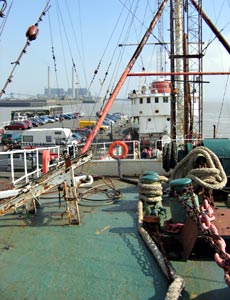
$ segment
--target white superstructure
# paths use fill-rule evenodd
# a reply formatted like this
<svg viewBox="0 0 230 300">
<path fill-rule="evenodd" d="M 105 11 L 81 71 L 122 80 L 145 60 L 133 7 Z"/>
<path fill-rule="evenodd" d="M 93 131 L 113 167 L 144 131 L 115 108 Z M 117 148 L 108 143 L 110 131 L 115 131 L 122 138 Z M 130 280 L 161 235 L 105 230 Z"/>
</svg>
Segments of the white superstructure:
<svg viewBox="0 0 230 300">
<path fill-rule="evenodd" d="M 158 79 L 160 80 L 153 81 L 149 86 L 143 85 L 140 90 L 134 90 L 129 94 L 129 98 L 131 101 L 132 112 L 131 110 L 132 120 L 135 125 L 138 129 L 139 139 L 142 144 L 150 144 L 154 141 L 159 140 L 165 135 L 169 136 L 170 134 L 171 119 L 170 118 L 170 106 L 171 84 L 168 80 Z"/>
</svg>

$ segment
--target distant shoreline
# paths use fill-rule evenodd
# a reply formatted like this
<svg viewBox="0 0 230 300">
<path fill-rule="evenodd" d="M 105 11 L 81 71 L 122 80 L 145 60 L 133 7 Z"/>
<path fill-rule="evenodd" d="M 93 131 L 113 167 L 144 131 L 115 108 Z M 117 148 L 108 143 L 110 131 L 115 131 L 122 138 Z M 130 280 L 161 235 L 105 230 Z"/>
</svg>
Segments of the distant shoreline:
<svg viewBox="0 0 230 300">
<path fill-rule="evenodd" d="M 38 98 L 34 99 L 6 99 L 0 100 L 0 107 L 22 107 L 20 108 L 27 107 L 36 107 L 57 106 L 63 106 L 75 104 L 77 105 L 82 104 L 98 104 L 101 102 L 99 101 L 91 101 L 85 102 L 81 100 L 77 99 L 67 99 L 63 100 L 51 99 L 43 99 Z M 127 99 L 117 98 L 119 99 L 114 100 L 118 102 L 125 101 L 131 101 Z"/>
</svg>

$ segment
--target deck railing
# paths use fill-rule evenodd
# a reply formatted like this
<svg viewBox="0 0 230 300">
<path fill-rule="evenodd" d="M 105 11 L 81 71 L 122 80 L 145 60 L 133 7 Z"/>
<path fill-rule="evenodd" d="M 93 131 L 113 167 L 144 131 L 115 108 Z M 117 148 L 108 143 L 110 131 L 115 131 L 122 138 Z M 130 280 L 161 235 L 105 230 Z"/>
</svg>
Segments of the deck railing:
<svg viewBox="0 0 230 300">
<path fill-rule="evenodd" d="M 60 149 L 57 145 L 53 147 L 47 147 L 31 149 L 23 149 L 1 152 L 0 153 L 0 167 L 1 177 L 9 178 L 13 186 L 20 184 L 27 183 L 34 178 L 40 177 L 42 172 L 42 155 L 43 151 L 49 149 L 52 158 L 52 152 L 55 159 L 50 161 L 50 167 L 57 165 L 60 159 Z"/>
</svg>

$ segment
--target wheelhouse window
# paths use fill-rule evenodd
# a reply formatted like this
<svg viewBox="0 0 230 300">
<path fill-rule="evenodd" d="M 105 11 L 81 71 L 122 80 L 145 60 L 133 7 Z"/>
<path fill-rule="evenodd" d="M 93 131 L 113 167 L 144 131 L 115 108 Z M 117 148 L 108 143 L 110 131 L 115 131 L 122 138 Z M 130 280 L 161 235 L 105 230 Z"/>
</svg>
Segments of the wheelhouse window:
<svg viewBox="0 0 230 300">
<path fill-rule="evenodd" d="M 147 103 L 150 104 L 151 102 L 151 101 L 150 97 L 147 97 Z"/>
<path fill-rule="evenodd" d="M 157 97 L 155 97 L 155 103 L 159 103 L 159 98 Z"/>
<path fill-rule="evenodd" d="M 168 103 L 169 99 L 168 101 L 168 97 L 163 97 L 163 103 Z"/>
<path fill-rule="evenodd" d="M 140 98 L 139 101 L 140 104 L 143 104 L 143 98 Z"/>
</svg>

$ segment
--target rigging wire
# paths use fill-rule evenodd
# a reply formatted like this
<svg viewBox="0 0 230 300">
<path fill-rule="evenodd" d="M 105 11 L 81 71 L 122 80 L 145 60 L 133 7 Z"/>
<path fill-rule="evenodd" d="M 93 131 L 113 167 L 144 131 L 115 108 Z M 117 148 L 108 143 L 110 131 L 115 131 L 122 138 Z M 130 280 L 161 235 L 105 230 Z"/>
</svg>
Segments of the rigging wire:
<svg viewBox="0 0 230 300">
<path fill-rule="evenodd" d="M 58 0 L 56 0 L 57 14 L 58 25 L 61 44 L 62 53 L 64 62 L 66 76 L 67 84 L 68 88 L 70 86 L 69 83 L 68 73 L 67 68 L 66 57 L 65 53 L 63 37 L 62 30 L 64 30 L 64 33 L 66 36 L 65 31 L 65 25 L 64 27 L 61 11 L 59 5 L 59 4 Z M 67 40 L 67 44 L 69 47 L 68 38 Z M 71 55 L 71 50 L 70 53 Z M 72 55 L 71 56 L 72 58 Z"/>
<path fill-rule="evenodd" d="M 66 58 L 64 46 L 62 31 L 63 29 L 65 39 L 67 43 L 68 49 L 68 50 L 70 54 L 72 65 L 72 69 L 73 69 L 78 82 L 79 82 L 79 79 L 77 71 L 76 64 L 74 60 L 72 51 L 67 33 L 65 24 L 63 18 L 62 12 L 59 5 L 59 2 L 56 0 L 57 10 L 58 14 L 59 28 L 61 40 L 62 50 L 64 60 L 66 75 L 68 88 L 71 85 L 69 84 L 67 67 Z M 73 126 L 74 128 L 76 124 L 73 124 Z"/>
<path fill-rule="evenodd" d="M 216 129 L 216 133 L 217 135 L 218 131 L 220 125 L 221 117 L 223 111 L 224 105 L 226 98 L 227 88 L 229 80 L 229 74 L 226 79 L 223 95 L 221 105 L 217 122 Z M 216 17 L 215 24 L 216 27 L 220 18 L 222 11 L 223 13 L 224 6 L 224 2 L 226 1 L 223 1 L 221 7 L 218 2 L 218 8 L 220 8 Z M 211 40 L 211 36 L 209 40 L 209 41 L 206 46 L 207 47 L 203 48 L 203 54 L 205 54 L 205 53 L 209 47 L 217 38 L 216 34 Z M 221 33 L 224 31 L 229 24 L 230 22 L 228 22 L 218 31 Z M 230 1 L 228 0 L 228 6 L 230 6 Z M 215 9 L 212 11 L 216 12 L 217 10 Z M 230 68 L 229 66 L 229 70 L 230 72 Z"/>
<path fill-rule="evenodd" d="M 141 37 L 142 33 L 142 29 L 145 28 L 143 29 L 148 28 L 143 24 L 145 24 L 144 20 L 147 20 L 147 11 L 149 11 L 149 1 L 147 2 L 143 13 L 143 17 L 141 21 L 140 18 L 137 17 L 137 12 L 136 14 L 139 5 L 139 1 L 136 5 L 134 10 L 131 5 L 131 7 L 129 7 L 120 0 L 119 1 L 124 5 L 127 10 L 131 15 L 132 16 L 130 24 L 130 29 L 135 27 L 136 37 L 139 42 L 139 40 L 137 32 L 137 28 L 134 21 L 137 20 L 140 25 L 141 25 L 141 29 L 139 34 Z M 146 68 L 143 61 L 143 55 L 140 55 L 140 61 L 141 59 L 140 67 L 143 72 Z M 153 59 L 148 59 L 150 65 Z M 155 37 L 153 33 L 150 34 L 155 38 Z M 143 4 L 141 1 L 141 6 L 143 6 Z M 159 39 L 156 36 L 156 38 L 158 41 Z M 159 42 L 159 44 L 162 44 L 162 42 Z M 151 14 L 153 13 L 152 11 Z M 138 60 L 137 63 L 138 65 Z M 154 53 L 154 50 L 153 51 Z"/>
<path fill-rule="evenodd" d="M 79 48 L 77 40 L 76 35 L 73 24 L 72 18 L 70 12 L 69 6 L 68 5 L 67 0 L 66 1 L 66 3 L 68 15 L 73 33 L 73 34 L 76 44 L 82 67 L 85 80 L 87 86 L 87 79 L 85 67 L 84 47 L 83 46 L 82 54 L 81 56 L 81 52 Z M 81 20 L 81 14 L 79 14 L 80 16 L 78 18 L 80 22 L 80 27 L 79 25 L 80 30 L 81 42 L 82 40 L 81 44 L 83 45 L 83 40 Z M 81 10 L 79 0 L 78 3 L 78 11 L 80 12 Z"/>
<path fill-rule="evenodd" d="M 13 4 L 14 0 L 12 0 L 12 1 L 8 10 L 7 11 L 6 15 L 3 14 L 3 13 L 6 9 L 7 4 L 6 3 L 4 8 L 3 6 L 2 9 L 0 11 L 0 17 L 4 18 L 3 19 L 3 21 L 0 27 L 0 38 L 2 34 L 4 28 L 10 12 Z M 3 2 L 7 3 L 6 1 Z"/>
<path fill-rule="evenodd" d="M 130 5 L 130 9 L 128 11 L 128 16 L 127 16 L 122 28 L 122 30 L 118 39 L 118 40 L 117 44 L 120 45 L 120 43 L 125 27 L 129 20 L 129 16 L 131 16 L 131 20 L 124 38 L 123 39 L 123 43 L 127 41 L 129 35 L 132 28 L 132 27 L 135 17 L 134 17 L 138 7 L 138 0 L 136 6 L 134 0 L 133 1 Z M 122 59 L 124 55 L 125 50 L 122 48 L 119 55 L 116 63 L 115 66 L 116 67 L 113 72 L 111 77 L 109 85 L 110 86 L 111 94 L 114 87 L 112 84 L 114 81 L 118 73 L 120 66 L 122 62 Z M 125 5 L 123 5 L 122 9 L 122 13 L 127 7 L 126 3 L 129 1 L 126 1 Z M 115 56 L 116 49 L 115 49 L 112 56 L 111 62 L 112 62 L 112 58 L 113 60 Z M 102 104 L 103 106 L 104 104 L 106 99 L 105 98 Z M 109 89 L 108 88 L 107 91 L 107 95 L 109 91 Z M 133 8 L 134 6 L 134 10 Z"/>
<path fill-rule="evenodd" d="M 78 81 L 79 82 L 76 65 L 75 61 L 74 61 L 72 49 L 71 49 L 69 40 L 63 16 L 63 12 L 59 4 L 59 0 L 56 0 L 56 8 L 58 24 L 59 33 L 63 60 L 64 60 L 65 71 L 67 83 L 67 86 L 70 87 L 68 75 L 67 66 L 66 51 L 64 47 L 64 38 L 65 38 L 68 50 L 70 54 L 72 66 L 72 70 L 73 70 Z M 57 82 L 58 96 L 59 100 L 61 100 L 60 97 L 60 90 L 59 88 L 57 67 L 56 60 L 54 53 L 54 45 L 52 36 L 52 32 L 51 31 L 52 48 L 53 58 L 55 67 L 56 84 Z M 59 120 L 62 122 L 62 127 L 63 125 L 63 120 Z M 71 19 L 70 14 L 68 19 Z M 71 125 L 74 127 L 75 125 L 76 124 Z M 51 29 L 51 25 L 50 23 L 50 27 Z"/>
<path fill-rule="evenodd" d="M 0 16 L 2 19 L 5 15 L 4 14 L 4 12 L 7 6 L 7 1 L 5 0 L 0 0 L 0 2 L 3 2 L 2 6 L 0 10 Z"/>
<path fill-rule="evenodd" d="M 68 45 L 70 54 L 71 54 L 72 64 L 76 77 L 76 78 L 79 84 L 79 79 L 77 71 L 76 65 L 74 61 L 73 56 L 70 45 L 67 35 L 66 31 L 64 26 L 63 26 L 64 30 Z M 71 20 L 70 24 L 71 23 L 72 30 L 73 29 L 73 25 L 69 9 L 67 2 L 66 1 L 67 10 L 69 19 Z M 76 43 L 77 44 L 77 48 L 80 55 L 79 47 L 78 49 L 78 44 Z M 63 25 L 64 25 L 63 18 L 61 18 Z"/>
<path fill-rule="evenodd" d="M 109 70 L 112 65 L 113 59 L 114 61 L 115 54 L 117 50 L 116 47 L 115 48 L 111 56 L 110 62 L 105 74 L 105 76 L 102 82 L 101 83 L 101 87 L 99 92 L 101 93 L 102 88 L 108 75 Z M 105 50 L 107 49 L 110 42 L 111 41 L 117 27 L 119 23 L 124 10 L 124 6 L 123 6 L 116 22 L 113 30 L 112 33 L 108 42 Z M 113 76 L 111 76 L 111 79 L 103 99 L 101 108 L 102 108 L 106 100 L 106 98 L 109 93 L 109 86 L 111 86 L 111 82 L 114 80 L 113 78 L 116 73 L 114 69 Z M 127 17 L 125 22 L 122 28 L 120 35 L 118 39 L 118 45 L 120 40 L 125 27 L 126 22 L 128 21 L 128 17 Z M 119 62 L 116 62 L 116 68 L 118 69 L 120 64 Z M 119 56 L 121 61 L 122 54 L 121 56 L 121 51 Z M 105 54 L 105 51 L 104 52 Z"/>
<path fill-rule="evenodd" d="M 76 45 L 80 63 L 82 67 L 83 75 L 83 76 L 85 80 L 85 85 L 88 86 L 86 74 L 85 61 L 84 54 L 85 52 L 83 48 L 82 52 L 82 56 L 81 54 L 78 43 L 78 38 L 77 40 L 76 33 L 74 27 L 72 18 L 70 12 L 69 6 L 68 5 L 68 1 L 66 0 L 65 2 L 66 4 L 68 16 L 68 20 L 70 21 L 71 29 L 72 27 L 73 36 Z M 78 100 L 78 85 L 81 86 L 80 80 L 75 63 L 73 61 L 73 67 L 76 78 L 76 82 L 73 82 L 76 84 L 77 88 L 76 90 L 77 94 L 74 93 L 76 100 Z M 81 10 L 79 1 L 77 1 L 78 3 L 77 11 L 79 11 L 79 15 L 77 18 L 80 22 L 80 26 L 78 26 L 80 33 L 81 41 L 81 45 L 83 45 L 83 37 L 82 33 L 81 15 Z M 83 102 L 81 102 L 79 109 L 81 111 L 83 106 Z M 73 87 L 74 89 L 76 88 L 74 87 Z"/>
<path fill-rule="evenodd" d="M 128 30 L 127 31 L 124 38 L 123 39 L 123 44 L 127 42 L 129 36 L 134 23 L 135 18 L 138 7 L 138 0 L 137 1 L 136 6 L 133 0 L 132 4 L 130 4 L 130 9 L 129 7 L 128 12 L 127 21 L 124 23 L 123 28 L 123 29 L 119 38 L 118 43 L 119 44 L 120 44 L 121 38 L 123 36 L 121 36 L 127 23 L 129 22 Z M 122 63 L 123 58 L 125 53 L 125 48 L 122 48 L 120 52 L 119 56 L 116 63 L 116 71 L 114 70 L 110 85 L 115 81 L 115 79 L 118 75 L 119 70 Z M 123 7 L 127 9 L 127 7 L 126 2 L 125 5 Z M 112 86 L 111 90 L 111 94 L 114 87 L 115 86 Z M 130 22 L 129 20 L 130 17 Z"/>
<path fill-rule="evenodd" d="M 14 66 L 11 71 L 0 93 L 0 99 L 4 93 L 5 95 L 5 90 L 8 85 L 8 84 L 12 82 L 13 75 L 16 68 L 20 63 L 20 61 L 22 57 L 26 52 L 27 47 L 30 45 L 31 41 L 35 40 L 37 36 L 39 29 L 38 31 L 38 26 L 39 24 L 42 20 L 42 18 L 46 13 L 49 10 L 50 6 L 49 4 L 51 0 L 48 0 L 45 7 L 39 17 L 36 23 L 32 26 L 27 30 L 26 35 L 27 39 L 25 44 L 16 61 L 12 62 L 11 64 L 15 65 Z M 30 34 L 30 30 L 33 26 L 32 35 Z"/>
<path fill-rule="evenodd" d="M 51 50 L 53 62 L 54 68 L 55 77 L 57 90 L 59 102 L 59 105 L 61 105 L 60 101 L 59 88 L 58 73 L 56 59 L 54 45 L 53 40 L 52 25 L 51 27 L 50 13 L 49 16 L 49 28 L 50 34 L 51 46 Z M 63 128 L 64 126 L 63 120 L 60 116 L 60 122 L 62 125 Z"/>
<path fill-rule="evenodd" d="M 64 27 L 64 24 L 62 16 L 62 12 L 59 5 L 58 1 L 56 1 L 56 6 L 57 8 L 56 13 L 57 11 L 57 16 L 59 27 L 59 32 L 61 43 L 61 47 L 63 55 L 65 68 L 67 83 L 67 84 L 69 88 L 69 83 L 68 76 L 66 59 L 64 47 L 63 36 L 61 28 Z M 59 102 L 59 105 L 63 105 L 61 103 L 61 97 L 60 93 L 59 84 L 58 74 L 56 57 L 55 53 L 55 49 L 53 39 L 53 33 L 50 19 L 50 15 L 49 17 L 49 21 L 50 33 L 51 44 L 52 58 L 53 59 L 55 76 L 57 89 Z M 74 67 L 76 71 L 76 67 L 72 56 L 72 51 L 71 51 L 69 42 L 67 37 L 66 30 L 64 30 L 64 31 L 69 48 L 70 53 L 71 53 L 73 69 Z M 64 124 L 64 123 L 62 118 L 60 118 L 60 122 L 62 125 L 63 128 Z M 71 126 L 74 127 L 75 123 Z"/>
<path fill-rule="evenodd" d="M 140 24 L 141 24 L 143 29 L 143 27 L 144 21 L 142 21 L 136 17 L 136 12 L 138 8 L 139 4 L 139 1 L 133 1 L 130 3 L 131 1 L 126 1 L 125 3 L 120 0 L 119 0 L 122 5 L 122 12 L 123 12 L 125 8 L 128 12 L 130 18 L 126 17 L 125 25 L 124 23 L 123 29 L 118 40 L 121 40 L 122 34 L 126 25 L 129 20 L 130 19 L 130 23 L 128 27 L 128 29 L 124 38 L 124 40 L 127 40 L 129 35 L 131 31 L 134 27 L 134 21 L 137 19 Z M 111 79 L 109 84 L 111 93 L 113 89 L 112 82 L 114 82 L 115 78 L 116 77 L 120 67 L 124 53 L 125 52 L 123 46 L 118 57 L 115 67 L 116 65 L 116 70 L 113 71 Z M 107 88 L 106 93 L 101 106 L 103 107 L 104 104 L 106 100 L 106 98 L 109 92 L 109 88 L 108 90 Z M 143 19 L 145 19 L 147 8 L 147 6 L 144 12 L 144 16 Z M 142 70 L 144 70 L 144 65 L 142 60 Z M 100 91 L 102 88 L 103 83 L 104 85 L 104 80 L 100 83 L 102 83 Z M 116 50 L 115 50 L 113 54 L 113 61 L 114 59 L 114 54 Z M 130 5 L 128 8 L 128 2 Z M 122 45 L 119 42 L 118 45 Z M 137 28 L 136 31 L 137 33 Z M 112 58 L 111 61 L 112 63 Z"/>
<path fill-rule="evenodd" d="M 218 119 L 217 123 L 216 132 L 217 134 L 218 132 L 218 130 L 220 122 L 221 116 L 223 109 L 224 103 L 226 98 L 225 98 L 226 96 L 228 83 L 229 81 L 229 76 L 228 74 L 227 79 L 225 85 L 223 97 L 221 104 L 221 106 Z M 230 66 L 229 68 L 229 73 L 230 71 Z"/>
<path fill-rule="evenodd" d="M 213 34 L 212 32 L 211 35 L 207 43 L 206 47 L 203 48 L 203 54 L 205 54 L 205 52 L 210 45 L 217 39 L 217 36 L 216 35 L 213 37 L 212 38 Z M 217 26 L 217 24 L 218 22 L 224 7 L 224 2 L 222 2 L 222 6 L 220 8 L 218 15 L 217 14 L 215 22 L 214 24 L 216 28 Z M 224 31 L 229 24 L 230 22 L 227 22 L 223 28 L 219 30 L 220 33 Z M 212 10 L 215 12 L 216 10 L 217 9 Z"/>
<path fill-rule="evenodd" d="M 57 74 L 57 69 L 56 58 L 54 48 L 53 39 L 52 28 L 50 18 L 50 14 L 48 14 L 49 24 L 50 37 L 51 41 L 51 48 L 52 56 L 54 67 L 55 75 L 56 83 L 58 91 L 59 91 L 58 79 Z"/>
<path fill-rule="evenodd" d="M 88 88 L 88 90 L 90 90 L 93 83 L 98 72 L 102 61 L 108 49 L 110 43 L 120 22 L 121 17 L 123 13 L 124 7 L 122 7 L 121 11 L 118 17 L 111 34 L 106 46 L 104 50 L 100 60 L 98 64 L 97 68 L 94 72 L 93 78 L 92 79 Z M 100 96 L 104 85 L 109 73 L 109 71 L 112 65 L 112 61 L 114 60 L 115 52 L 117 51 L 115 46 L 115 48 L 111 56 L 110 61 L 107 68 L 103 79 L 100 83 L 101 83 L 99 91 L 97 95 L 98 98 Z M 100 108 L 101 110 L 103 106 L 109 93 L 109 88 L 110 84 L 109 84 L 104 96 L 102 100 L 101 108 Z M 123 28 L 122 31 L 123 33 L 124 26 L 123 24 Z M 116 72 L 111 73 L 114 75 L 115 73 Z M 95 104 L 93 108 L 94 110 L 95 106 Z M 118 67 L 118 64 L 115 65 Z M 120 36 L 121 38 L 121 34 L 122 34 L 121 32 Z M 126 21 L 127 23 L 127 18 Z"/>
<path fill-rule="evenodd" d="M 122 5 L 122 9 L 118 17 L 113 30 L 101 58 L 96 69 L 95 69 L 93 77 L 90 83 L 89 89 L 91 88 L 92 84 L 93 83 L 96 76 L 97 75 L 101 65 L 103 59 L 108 48 L 110 41 L 111 41 L 115 31 L 117 27 L 120 22 L 120 20 L 125 8 L 127 8 L 127 7 L 126 3 L 121 3 Z M 104 84 L 105 80 L 108 75 L 108 72 L 112 64 L 112 61 L 114 57 L 116 50 L 115 48 L 111 57 L 110 62 L 108 65 L 108 69 L 106 70 L 104 79 L 101 82 L 101 86 Z M 125 25 L 128 21 L 128 18 L 126 18 L 125 23 L 122 28 L 122 31 L 119 38 L 120 39 L 122 34 L 124 30 Z M 116 67 L 118 67 L 118 64 L 116 64 Z M 130 29 L 132 27 L 129 27 L 129 31 Z M 128 0 L 125 1 L 128 2 Z M 133 4 L 134 2 L 134 0 L 133 0 Z M 130 5 L 133 6 L 133 5 L 134 4 Z M 129 13 L 130 15 L 130 10 Z M 134 13 L 133 14 L 134 16 Z M 119 46 L 119 43 L 118 44 Z M 114 72 L 113 73 L 114 75 Z"/>
<path fill-rule="evenodd" d="M 162 45 L 165 49 L 165 50 L 169 56 L 170 54 L 170 49 L 168 49 L 167 44 L 161 42 L 159 38 L 152 32 L 150 33 L 154 38 L 155 39 L 156 39 L 159 44 L 163 44 Z M 142 25 L 144 29 L 147 29 L 147 25 L 146 27 L 141 20 L 135 15 L 134 14 L 134 18 Z M 123 4 L 124 5 L 125 5 L 126 9 L 129 10 L 130 10 L 123 2 L 124 1 L 120 0 L 118 1 Z M 131 11 L 130 13 L 132 13 Z"/>
</svg>

